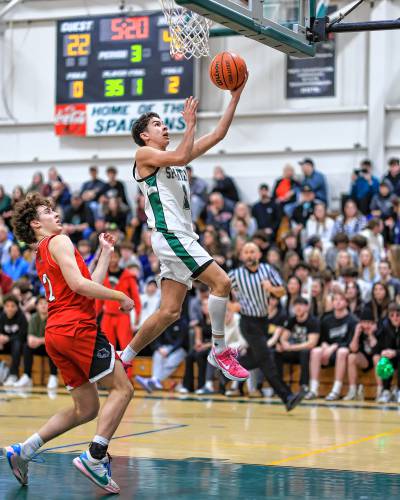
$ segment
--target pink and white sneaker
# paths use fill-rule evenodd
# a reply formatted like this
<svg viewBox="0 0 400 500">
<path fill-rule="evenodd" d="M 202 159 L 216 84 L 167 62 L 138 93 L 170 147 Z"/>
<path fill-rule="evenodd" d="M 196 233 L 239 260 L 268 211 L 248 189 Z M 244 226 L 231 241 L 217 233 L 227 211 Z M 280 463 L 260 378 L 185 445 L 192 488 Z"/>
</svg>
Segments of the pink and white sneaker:
<svg viewBox="0 0 400 500">
<path fill-rule="evenodd" d="M 238 354 L 236 349 L 229 348 L 225 349 L 222 353 L 217 354 L 214 348 L 212 348 L 209 354 L 207 359 L 210 364 L 215 367 L 220 369 L 221 371 L 228 379 L 236 381 L 242 381 L 246 380 L 249 376 L 249 372 L 239 364 L 236 358 Z"/>
</svg>

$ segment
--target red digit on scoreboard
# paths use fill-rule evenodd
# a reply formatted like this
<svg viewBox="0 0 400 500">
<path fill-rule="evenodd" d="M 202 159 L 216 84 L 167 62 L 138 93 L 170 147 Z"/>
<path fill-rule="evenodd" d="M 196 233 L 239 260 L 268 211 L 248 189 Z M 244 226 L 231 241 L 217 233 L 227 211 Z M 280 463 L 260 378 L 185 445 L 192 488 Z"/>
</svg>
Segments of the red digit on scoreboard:
<svg viewBox="0 0 400 500">
<path fill-rule="evenodd" d="M 149 36 L 149 16 L 142 16 L 144 17 L 124 18 L 115 18 L 111 20 L 111 32 L 114 34 L 110 37 L 112 41 L 131 40 L 147 39 Z"/>
</svg>

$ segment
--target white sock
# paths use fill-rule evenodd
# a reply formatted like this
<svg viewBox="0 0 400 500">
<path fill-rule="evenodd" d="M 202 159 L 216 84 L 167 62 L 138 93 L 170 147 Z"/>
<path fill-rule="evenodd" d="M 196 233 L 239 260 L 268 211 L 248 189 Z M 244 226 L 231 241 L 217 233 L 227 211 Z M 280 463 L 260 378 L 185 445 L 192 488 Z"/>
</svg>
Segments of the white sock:
<svg viewBox="0 0 400 500">
<path fill-rule="evenodd" d="M 22 442 L 21 452 L 21 456 L 23 459 L 30 460 L 35 454 L 40 447 L 43 446 L 44 442 L 38 433 L 36 433 L 29 437 L 23 444 Z"/>
<path fill-rule="evenodd" d="M 339 381 L 335 380 L 332 390 L 332 392 L 333 392 L 339 395 L 341 394 L 342 385 L 343 385 L 341 381 Z"/>
<path fill-rule="evenodd" d="M 239 386 L 239 382 L 237 381 L 233 381 L 230 386 L 230 390 L 238 390 Z"/>
<path fill-rule="evenodd" d="M 213 391 L 214 389 L 213 381 L 206 381 L 205 385 L 205 389 L 206 388 L 209 390 Z"/>
<path fill-rule="evenodd" d="M 120 357 L 121 360 L 125 363 L 129 363 L 136 357 L 138 353 L 135 351 L 128 345 L 121 354 Z"/>
<path fill-rule="evenodd" d="M 103 446 L 107 446 L 109 445 L 109 441 L 108 439 L 104 437 L 99 435 L 95 435 L 93 439 L 92 440 L 93 443 L 97 443 Z"/>
<path fill-rule="evenodd" d="M 108 439 L 104 437 L 96 434 L 92 440 L 92 443 L 96 443 L 104 447 L 106 447 L 110 444 Z M 87 449 L 86 454 L 90 462 L 97 463 L 101 460 L 93 457 L 90 452 L 90 445 L 88 451 Z"/>
<path fill-rule="evenodd" d="M 349 385 L 349 393 L 354 394 L 357 392 L 357 385 Z"/>
<path fill-rule="evenodd" d="M 208 306 L 211 323 L 212 331 L 212 338 L 213 346 L 216 352 L 220 353 L 227 348 L 226 347 L 224 332 L 224 325 L 227 306 L 229 297 L 220 297 L 210 294 L 208 301 Z"/>
<path fill-rule="evenodd" d="M 317 395 L 318 395 L 319 385 L 319 381 L 317 380 L 310 380 L 310 391 Z"/>
</svg>

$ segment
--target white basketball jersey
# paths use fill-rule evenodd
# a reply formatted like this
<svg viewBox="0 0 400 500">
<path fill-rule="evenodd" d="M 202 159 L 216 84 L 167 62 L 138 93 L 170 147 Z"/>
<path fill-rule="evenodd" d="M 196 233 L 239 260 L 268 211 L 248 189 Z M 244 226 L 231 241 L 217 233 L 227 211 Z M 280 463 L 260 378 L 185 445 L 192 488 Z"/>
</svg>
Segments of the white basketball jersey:
<svg viewBox="0 0 400 500">
<path fill-rule="evenodd" d="M 190 202 L 190 189 L 186 167 L 175 167 L 157 168 L 154 173 L 141 179 L 137 176 L 136 162 L 133 169 L 133 176 L 138 183 L 141 191 L 145 198 L 145 211 L 149 228 L 162 232 L 178 232 L 187 234 L 194 238 L 198 238 L 193 229 Z"/>
</svg>

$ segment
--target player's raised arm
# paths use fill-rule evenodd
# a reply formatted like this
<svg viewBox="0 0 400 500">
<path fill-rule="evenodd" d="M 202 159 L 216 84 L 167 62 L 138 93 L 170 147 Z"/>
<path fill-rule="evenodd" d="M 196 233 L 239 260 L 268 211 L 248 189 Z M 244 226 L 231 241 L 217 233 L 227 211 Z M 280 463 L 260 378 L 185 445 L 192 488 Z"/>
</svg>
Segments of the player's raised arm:
<svg viewBox="0 0 400 500">
<path fill-rule="evenodd" d="M 231 100 L 227 108 L 213 131 L 201 137 L 197 140 L 194 143 L 190 159 L 191 161 L 202 155 L 218 143 L 224 139 L 230 127 L 243 90 L 248 79 L 248 73 L 246 73 L 245 79 L 242 85 L 235 90 L 231 91 Z"/>
<path fill-rule="evenodd" d="M 192 97 L 186 99 L 184 108 L 182 115 L 186 124 L 186 129 L 184 134 L 182 140 L 175 150 L 165 151 L 169 141 L 168 130 L 167 126 L 163 124 L 160 118 L 153 117 L 144 131 L 139 134 L 139 142 L 135 139 L 139 144 L 141 140 L 144 145 L 138 149 L 136 156 L 136 162 L 139 168 L 147 168 L 175 166 L 182 166 L 187 164 L 190 160 L 193 146 L 197 119 L 198 100 Z M 133 133 L 135 138 L 135 129 Z"/>
<path fill-rule="evenodd" d="M 100 255 L 95 268 L 91 275 L 94 282 L 101 284 L 103 284 L 108 269 L 111 256 L 114 250 L 115 240 L 111 234 L 107 233 L 102 233 L 99 235 Z"/>
<path fill-rule="evenodd" d="M 72 291 L 84 296 L 94 298 L 105 300 L 114 300 L 120 302 L 122 310 L 127 311 L 131 310 L 134 304 L 132 300 L 123 293 L 118 291 L 107 288 L 100 284 L 86 278 L 82 275 L 75 258 L 74 247 L 70 239 L 64 235 L 57 235 L 51 241 L 49 245 L 49 249 L 53 258 L 59 266 L 66 282 Z"/>
</svg>

